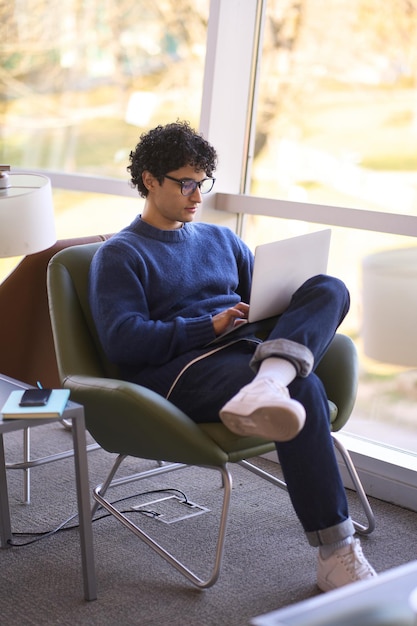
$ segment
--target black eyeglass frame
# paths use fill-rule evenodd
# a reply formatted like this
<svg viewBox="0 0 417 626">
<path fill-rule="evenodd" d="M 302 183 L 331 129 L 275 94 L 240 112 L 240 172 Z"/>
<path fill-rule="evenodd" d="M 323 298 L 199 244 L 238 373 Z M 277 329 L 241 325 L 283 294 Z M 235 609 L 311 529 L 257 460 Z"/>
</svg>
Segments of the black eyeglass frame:
<svg viewBox="0 0 417 626">
<path fill-rule="evenodd" d="M 216 180 L 215 178 L 211 177 L 207 177 L 200 181 L 195 181 L 192 179 L 186 178 L 188 179 L 177 179 L 173 177 L 168 175 L 164 175 L 164 177 L 175 182 L 181 186 L 181 194 L 187 197 L 192 195 L 198 187 L 201 193 L 205 194 L 209 193 L 212 189 Z M 206 181 L 211 181 L 211 185 L 209 189 L 203 191 L 201 188 Z M 184 185 L 190 185 L 193 187 L 191 191 L 187 193 L 184 193 Z"/>
</svg>

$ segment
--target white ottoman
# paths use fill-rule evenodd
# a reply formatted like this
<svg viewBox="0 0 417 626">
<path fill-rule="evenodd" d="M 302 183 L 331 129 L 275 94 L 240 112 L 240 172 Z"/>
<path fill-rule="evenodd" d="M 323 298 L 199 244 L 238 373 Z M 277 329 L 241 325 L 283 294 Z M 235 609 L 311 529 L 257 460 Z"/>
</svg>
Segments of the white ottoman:
<svg viewBox="0 0 417 626">
<path fill-rule="evenodd" d="M 367 356 L 386 363 L 407 366 L 417 366 L 417 247 L 384 251 L 363 258 L 362 271 L 362 293 L 363 313 L 362 332 L 364 351 Z"/>
</svg>

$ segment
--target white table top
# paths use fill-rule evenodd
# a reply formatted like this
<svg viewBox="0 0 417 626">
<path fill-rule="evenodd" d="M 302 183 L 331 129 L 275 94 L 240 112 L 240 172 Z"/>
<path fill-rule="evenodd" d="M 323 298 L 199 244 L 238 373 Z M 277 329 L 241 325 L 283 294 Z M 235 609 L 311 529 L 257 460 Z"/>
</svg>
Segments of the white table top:
<svg viewBox="0 0 417 626">
<path fill-rule="evenodd" d="M 413 594 L 417 587 L 417 560 L 389 570 L 370 580 L 352 584 L 344 587 L 255 618 L 250 622 L 252 626 L 333 626 L 337 625 L 344 626 L 348 624 L 354 626 L 366 625 L 385 626 L 390 623 L 399 626 L 415 626 L 417 620 L 414 612 L 417 611 L 417 592 Z M 367 612 L 376 609 L 378 614 L 372 621 L 367 620 Z M 395 610 L 399 613 L 395 621 L 386 621 L 390 612 Z M 357 615 L 352 622 L 352 613 Z M 362 612 L 362 620 L 357 616 Z"/>
</svg>

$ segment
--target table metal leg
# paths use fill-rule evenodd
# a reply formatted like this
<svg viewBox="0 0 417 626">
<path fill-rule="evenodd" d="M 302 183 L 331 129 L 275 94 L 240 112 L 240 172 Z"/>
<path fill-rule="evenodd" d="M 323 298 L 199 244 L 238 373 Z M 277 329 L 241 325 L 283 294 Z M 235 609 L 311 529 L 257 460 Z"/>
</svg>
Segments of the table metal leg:
<svg viewBox="0 0 417 626">
<path fill-rule="evenodd" d="M 86 600 L 95 600 L 97 597 L 93 542 L 90 490 L 88 473 L 86 440 L 84 416 L 84 409 L 81 407 L 75 410 L 80 412 L 77 418 L 72 419 L 72 427 L 74 454 L 74 458 L 78 505 L 79 523 L 83 577 L 84 583 L 84 593 Z"/>
<path fill-rule="evenodd" d="M 0 531 L 1 547 L 5 548 L 10 547 L 8 543 L 12 538 L 8 493 L 5 458 L 3 435 L 0 433 Z"/>
<path fill-rule="evenodd" d="M 30 469 L 29 465 L 30 461 L 30 428 L 25 428 L 24 431 L 23 441 L 24 451 L 24 462 L 28 466 L 23 470 L 24 482 L 24 490 L 23 488 L 24 502 L 26 504 L 30 504 L 30 496 L 31 498 L 30 489 Z"/>
</svg>

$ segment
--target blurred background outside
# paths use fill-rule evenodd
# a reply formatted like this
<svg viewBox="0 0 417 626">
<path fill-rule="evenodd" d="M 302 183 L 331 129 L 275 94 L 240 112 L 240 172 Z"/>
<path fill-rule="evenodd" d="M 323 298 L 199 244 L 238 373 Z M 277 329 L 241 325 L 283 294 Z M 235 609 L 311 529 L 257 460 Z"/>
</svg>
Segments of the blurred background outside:
<svg viewBox="0 0 417 626">
<path fill-rule="evenodd" d="M 260 71 L 255 143 L 250 189 L 252 195 L 417 216 L 417 0 L 268 0 Z M 0 3 L 0 161 L 17 168 L 37 168 L 122 179 L 129 185 L 126 169 L 130 152 L 143 132 L 156 125 L 185 119 L 198 128 L 202 94 L 209 0 L 165 0 L 158 2 L 143 0 L 18 0 Z M 398 292 L 386 285 L 388 301 L 392 293 L 401 320 L 401 308 L 409 306 L 410 292 L 417 312 L 417 249 L 416 238 L 333 226 L 329 272 L 342 278 L 350 289 L 353 307 L 342 329 L 354 339 L 360 355 L 360 384 L 356 408 L 347 428 L 353 433 L 416 453 L 417 449 L 417 361 L 404 363 L 395 355 L 376 360 L 363 351 L 364 298 L 363 293 L 364 268 L 371 254 L 410 249 L 405 268 L 401 253 L 391 276 L 394 287 L 407 272 L 403 290 Z M 57 238 L 116 232 L 140 212 L 141 199 L 54 189 Z M 257 216 L 246 217 L 244 238 L 252 248 L 264 242 L 317 229 L 312 206 L 312 223 Z M 0 280 L 4 278 L 20 259 L 0 260 Z M 405 335 L 400 341 L 417 341 Z"/>
</svg>

